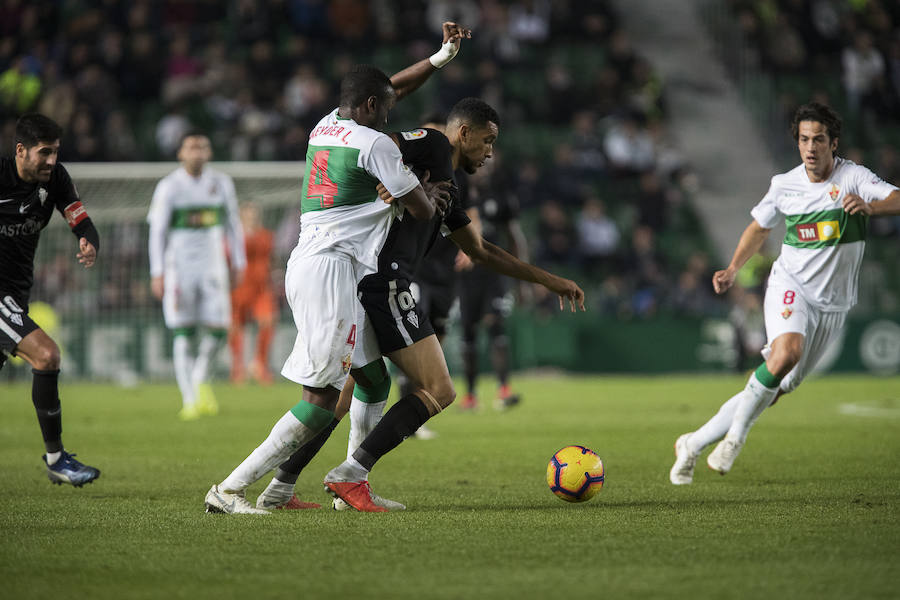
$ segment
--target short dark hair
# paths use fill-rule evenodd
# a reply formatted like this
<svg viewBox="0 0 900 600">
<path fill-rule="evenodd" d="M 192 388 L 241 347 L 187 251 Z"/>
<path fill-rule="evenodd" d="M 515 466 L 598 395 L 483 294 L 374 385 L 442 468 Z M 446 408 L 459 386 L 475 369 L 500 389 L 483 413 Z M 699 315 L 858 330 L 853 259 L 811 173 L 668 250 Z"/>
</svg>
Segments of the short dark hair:
<svg viewBox="0 0 900 600">
<path fill-rule="evenodd" d="M 355 107 L 365 103 L 369 97 L 375 96 L 380 101 L 386 100 L 387 90 L 392 89 L 390 78 L 379 69 L 370 65 L 360 64 L 352 67 L 342 79 L 340 89 L 340 102 L 341 106 Z"/>
<path fill-rule="evenodd" d="M 182 147 L 187 139 L 191 137 L 204 137 L 209 139 L 209 136 L 203 131 L 196 129 L 191 128 L 181 135 L 180 141 L 178 145 L 178 150 Z"/>
<path fill-rule="evenodd" d="M 799 141 L 799 124 L 803 121 L 814 121 L 823 124 L 826 128 L 830 141 L 840 138 L 843 119 L 831 108 L 823 104 L 816 102 L 810 102 L 799 107 L 795 113 L 791 125 L 791 133 L 795 141 Z"/>
<path fill-rule="evenodd" d="M 15 140 L 16 144 L 22 143 L 27 149 L 35 146 L 42 142 L 54 142 L 60 139 L 62 135 L 62 129 L 55 121 L 44 115 L 37 113 L 28 113 L 21 116 L 16 123 L 15 136 Z"/>
<path fill-rule="evenodd" d="M 447 117 L 447 122 L 449 123 L 455 120 L 460 120 L 476 127 L 482 127 L 486 126 L 488 122 L 494 122 L 499 128 L 500 124 L 500 117 L 496 110 L 487 103 L 479 98 L 469 97 L 461 100 L 454 105 Z"/>
</svg>

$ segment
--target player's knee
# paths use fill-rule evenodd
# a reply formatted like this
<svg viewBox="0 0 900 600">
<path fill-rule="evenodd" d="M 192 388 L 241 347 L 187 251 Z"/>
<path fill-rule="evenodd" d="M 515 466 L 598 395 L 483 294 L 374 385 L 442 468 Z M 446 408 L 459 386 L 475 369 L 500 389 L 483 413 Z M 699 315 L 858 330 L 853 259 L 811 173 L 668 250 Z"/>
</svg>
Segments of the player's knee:
<svg viewBox="0 0 900 600">
<path fill-rule="evenodd" d="M 449 377 L 447 377 L 430 385 L 425 389 L 443 409 L 452 404 L 456 397 L 456 391 L 452 381 Z"/>
<path fill-rule="evenodd" d="M 34 362 L 33 367 L 36 369 L 50 371 L 59 369 L 60 365 L 60 350 L 56 343 L 49 339 L 46 343 L 42 344 L 34 354 L 33 358 Z"/>
<path fill-rule="evenodd" d="M 802 355 L 802 346 L 799 347 L 787 346 L 779 349 L 779 352 L 774 352 L 767 363 L 767 366 L 772 374 L 780 378 L 786 376 L 796 365 L 799 361 Z"/>
</svg>

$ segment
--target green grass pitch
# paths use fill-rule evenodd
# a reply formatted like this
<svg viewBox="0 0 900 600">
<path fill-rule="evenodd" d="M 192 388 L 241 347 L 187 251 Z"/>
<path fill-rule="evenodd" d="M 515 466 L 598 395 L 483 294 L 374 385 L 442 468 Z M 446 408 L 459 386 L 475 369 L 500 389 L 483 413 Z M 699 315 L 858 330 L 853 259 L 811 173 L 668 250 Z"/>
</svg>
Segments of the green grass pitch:
<svg viewBox="0 0 900 600">
<path fill-rule="evenodd" d="M 299 388 L 285 383 L 268 388 L 216 386 L 222 415 L 191 423 L 177 422 L 178 397 L 175 385 L 151 385 L 130 389 L 63 382 L 64 439 L 72 452 L 103 471 L 101 479 L 82 489 L 51 486 L 41 464 L 42 445 L 27 385 L 0 386 L 0 469 L 4 489 L 0 523 L 0 596 L 13 599 L 324 598 L 897 598 L 900 552 L 900 378 L 832 377 L 810 380 L 763 415 L 731 474 L 723 478 L 699 464 L 692 486 L 674 487 L 667 482 L 675 437 L 699 425 L 744 384 L 741 377 L 522 377 L 513 383 L 525 395 L 522 406 L 501 414 L 486 406 L 473 415 L 451 408 L 431 423 L 440 436 L 432 441 L 408 440 L 378 464 L 371 478 L 375 491 L 408 504 L 407 512 L 375 515 L 321 510 L 282 512 L 263 517 L 204 514 L 203 498 L 210 485 L 221 480 L 266 436 L 272 424 L 297 400 Z M 572 505 L 553 497 L 545 483 L 545 466 L 555 450 L 572 443 L 592 447 L 604 460 L 608 476 L 603 491 L 588 503 Z M 345 455 L 348 423 L 344 421 L 298 482 L 302 498 L 328 503 L 320 483 L 325 472 Z M 484 380 L 482 397 L 491 398 L 494 383 Z M 248 496 L 253 501 L 269 478 L 252 487 Z"/>
</svg>

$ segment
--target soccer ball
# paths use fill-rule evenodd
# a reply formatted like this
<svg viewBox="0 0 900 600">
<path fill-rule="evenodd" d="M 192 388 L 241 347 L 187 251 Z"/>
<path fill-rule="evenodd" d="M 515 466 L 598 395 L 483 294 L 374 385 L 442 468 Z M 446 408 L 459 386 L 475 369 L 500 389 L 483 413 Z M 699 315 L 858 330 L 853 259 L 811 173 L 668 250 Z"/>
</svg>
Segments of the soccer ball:
<svg viewBox="0 0 900 600">
<path fill-rule="evenodd" d="M 551 491 L 561 499 L 570 502 L 583 502 L 589 500 L 601 490 L 604 482 L 604 466 L 599 456 L 590 449 L 577 445 L 573 445 L 562 448 L 555 453 L 548 464 L 547 473 L 547 481 Z"/>
</svg>

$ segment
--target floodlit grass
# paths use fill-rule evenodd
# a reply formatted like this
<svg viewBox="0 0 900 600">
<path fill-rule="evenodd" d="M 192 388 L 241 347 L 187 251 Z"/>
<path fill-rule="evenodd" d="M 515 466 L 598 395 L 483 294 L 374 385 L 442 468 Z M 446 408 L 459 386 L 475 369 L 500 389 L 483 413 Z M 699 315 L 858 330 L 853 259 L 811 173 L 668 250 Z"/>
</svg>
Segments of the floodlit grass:
<svg viewBox="0 0 900 600">
<path fill-rule="evenodd" d="M 178 397 L 175 385 L 132 388 L 63 383 L 64 441 L 87 463 L 103 469 L 102 478 L 83 489 L 51 486 L 42 470 L 40 436 L 30 399 L 30 386 L 0 386 L 0 469 L 6 489 L 0 520 L 0 596 L 13 599 L 116 598 L 564 598 L 895 598 L 900 568 L 900 378 L 832 377 L 809 381 L 761 417 L 732 473 L 723 478 L 699 465 L 693 486 L 674 487 L 667 482 L 675 437 L 698 426 L 744 383 L 737 377 L 518 377 L 514 386 L 525 396 L 522 406 L 501 414 L 489 407 L 493 383 L 483 382 L 484 408 L 471 415 L 452 407 L 430 424 L 440 435 L 435 441 L 408 440 L 378 464 L 371 478 L 376 492 L 408 504 L 407 512 L 375 515 L 322 510 L 281 512 L 265 517 L 204 514 L 203 498 L 210 485 L 221 480 L 266 436 L 273 423 L 298 399 L 298 387 L 286 384 L 269 388 L 217 386 L 222 415 L 192 423 L 177 422 Z M 573 442 L 591 447 L 604 459 L 608 477 L 603 491 L 588 503 L 572 505 L 553 497 L 544 483 L 546 464 L 554 451 Z M 345 456 L 348 425 L 345 421 L 300 478 L 301 498 L 328 503 L 320 484 L 324 473 Z M 249 490 L 253 501 L 268 477 Z"/>
</svg>

